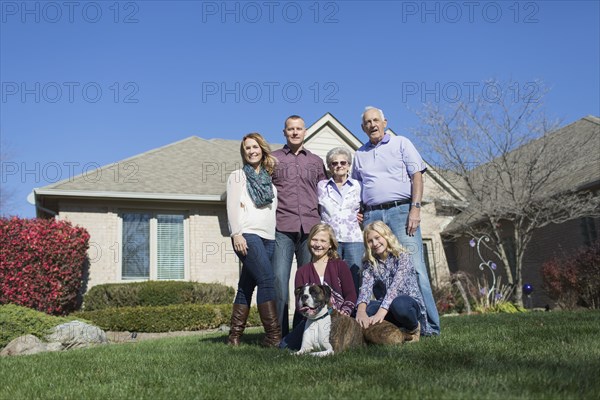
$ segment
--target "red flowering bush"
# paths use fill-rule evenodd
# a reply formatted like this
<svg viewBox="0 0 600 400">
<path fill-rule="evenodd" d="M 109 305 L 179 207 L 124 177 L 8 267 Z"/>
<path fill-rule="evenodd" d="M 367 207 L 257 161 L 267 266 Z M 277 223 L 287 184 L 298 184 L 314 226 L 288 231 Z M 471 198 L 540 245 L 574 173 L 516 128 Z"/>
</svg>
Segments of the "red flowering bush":
<svg viewBox="0 0 600 400">
<path fill-rule="evenodd" d="M 600 308 L 600 241 L 596 241 L 592 246 L 581 249 L 569 258 L 564 260 L 555 258 L 543 264 L 542 269 L 542 274 L 544 285 L 550 296 L 554 298 L 561 307 L 571 309 L 578 305 L 589 308 L 597 309 Z"/>
<path fill-rule="evenodd" d="M 74 227 L 67 221 L 36 219 L 22 219 L 14 217 L 11 218 L 0 218 L 0 304 L 12 303 L 52 314 L 65 314 L 76 309 L 87 255 L 89 235 L 84 228 Z"/>
</svg>

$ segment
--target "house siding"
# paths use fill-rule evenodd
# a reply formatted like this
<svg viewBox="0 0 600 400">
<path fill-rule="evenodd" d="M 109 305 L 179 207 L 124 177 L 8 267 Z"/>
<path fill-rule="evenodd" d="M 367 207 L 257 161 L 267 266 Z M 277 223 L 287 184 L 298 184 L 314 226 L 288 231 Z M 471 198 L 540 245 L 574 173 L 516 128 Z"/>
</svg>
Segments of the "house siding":
<svg viewBox="0 0 600 400">
<path fill-rule="evenodd" d="M 313 136 L 310 141 L 306 144 L 306 148 L 322 158 L 323 162 L 326 162 L 326 156 L 329 150 L 338 147 L 343 147 L 349 150 L 354 155 L 354 149 L 340 138 L 329 126 L 326 126 Z"/>
</svg>

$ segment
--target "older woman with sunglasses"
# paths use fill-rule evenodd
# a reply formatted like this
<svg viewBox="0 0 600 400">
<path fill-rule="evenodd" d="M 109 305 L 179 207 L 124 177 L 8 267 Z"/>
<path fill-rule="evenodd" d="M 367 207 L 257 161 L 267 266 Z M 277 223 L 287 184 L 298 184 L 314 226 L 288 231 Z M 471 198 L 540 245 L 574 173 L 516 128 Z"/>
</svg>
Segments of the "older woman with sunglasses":
<svg viewBox="0 0 600 400">
<path fill-rule="evenodd" d="M 357 216 L 360 208 L 361 194 L 361 187 L 358 181 L 349 177 L 352 155 L 348 149 L 341 147 L 332 148 L 327 154 L 326 161 L 331 177 L 327 180 L 323 180 L 318 183 L 318 195 L 319 205 L 322 222 L 326 223 L 333 227 L 339 244 L 338 251 L 341 258 L 347 263 L 350 268 L 357 293 L 359 287 L 360 271 L 364 249 L 361 230 Z"/>
</svg>

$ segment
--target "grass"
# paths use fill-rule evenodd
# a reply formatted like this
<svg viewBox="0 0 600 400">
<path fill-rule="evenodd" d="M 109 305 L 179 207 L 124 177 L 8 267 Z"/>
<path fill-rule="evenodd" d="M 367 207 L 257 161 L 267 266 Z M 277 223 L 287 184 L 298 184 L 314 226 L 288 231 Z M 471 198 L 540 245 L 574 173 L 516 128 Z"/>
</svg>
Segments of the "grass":
<svg viewBox="0 0 600 400">
<path fill-rule="evenodd" d="M 600 311 L 595 311 L 478 315 L 443 318 L 443 336 L 423 339 L 419 343 L 395 347 L 369 347 L 322 359 L 293 356 L 280 350 L 259 348 L 262 333 L 247 333 L 243 339 L 245 344 L 236 349 L 224 346 L 224 335 L 173 338 L 71 351 L 0 359 L 0 399 L 197 399 L 291 399 L 295 398 L 408 399 L 597 399 L 600 392 Z"/>
</svg>

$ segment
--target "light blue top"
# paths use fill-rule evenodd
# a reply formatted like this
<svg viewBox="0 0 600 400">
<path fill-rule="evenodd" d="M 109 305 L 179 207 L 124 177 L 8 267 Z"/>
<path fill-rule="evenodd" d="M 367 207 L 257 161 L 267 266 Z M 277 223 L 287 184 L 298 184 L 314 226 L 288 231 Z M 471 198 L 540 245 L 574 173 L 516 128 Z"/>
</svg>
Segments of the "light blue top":
<svg viewBox="0 0 600 400">
<path fill-rule="evenodd" d="M 352 173 L 352 177 L 362 183 L 362 200 L 365 205 L 371 206 L 394 201 L 411 199 L 411 189 L 412 185 L 411 178 L 415 172 L 423 172 L 427 169 L 420 155 L 410 140 L 401 136 L 392 137 L 386 133 L 383 138 L 378 144 L 374 145 L 369 141 L 355 152 Z"/>
</svg>

